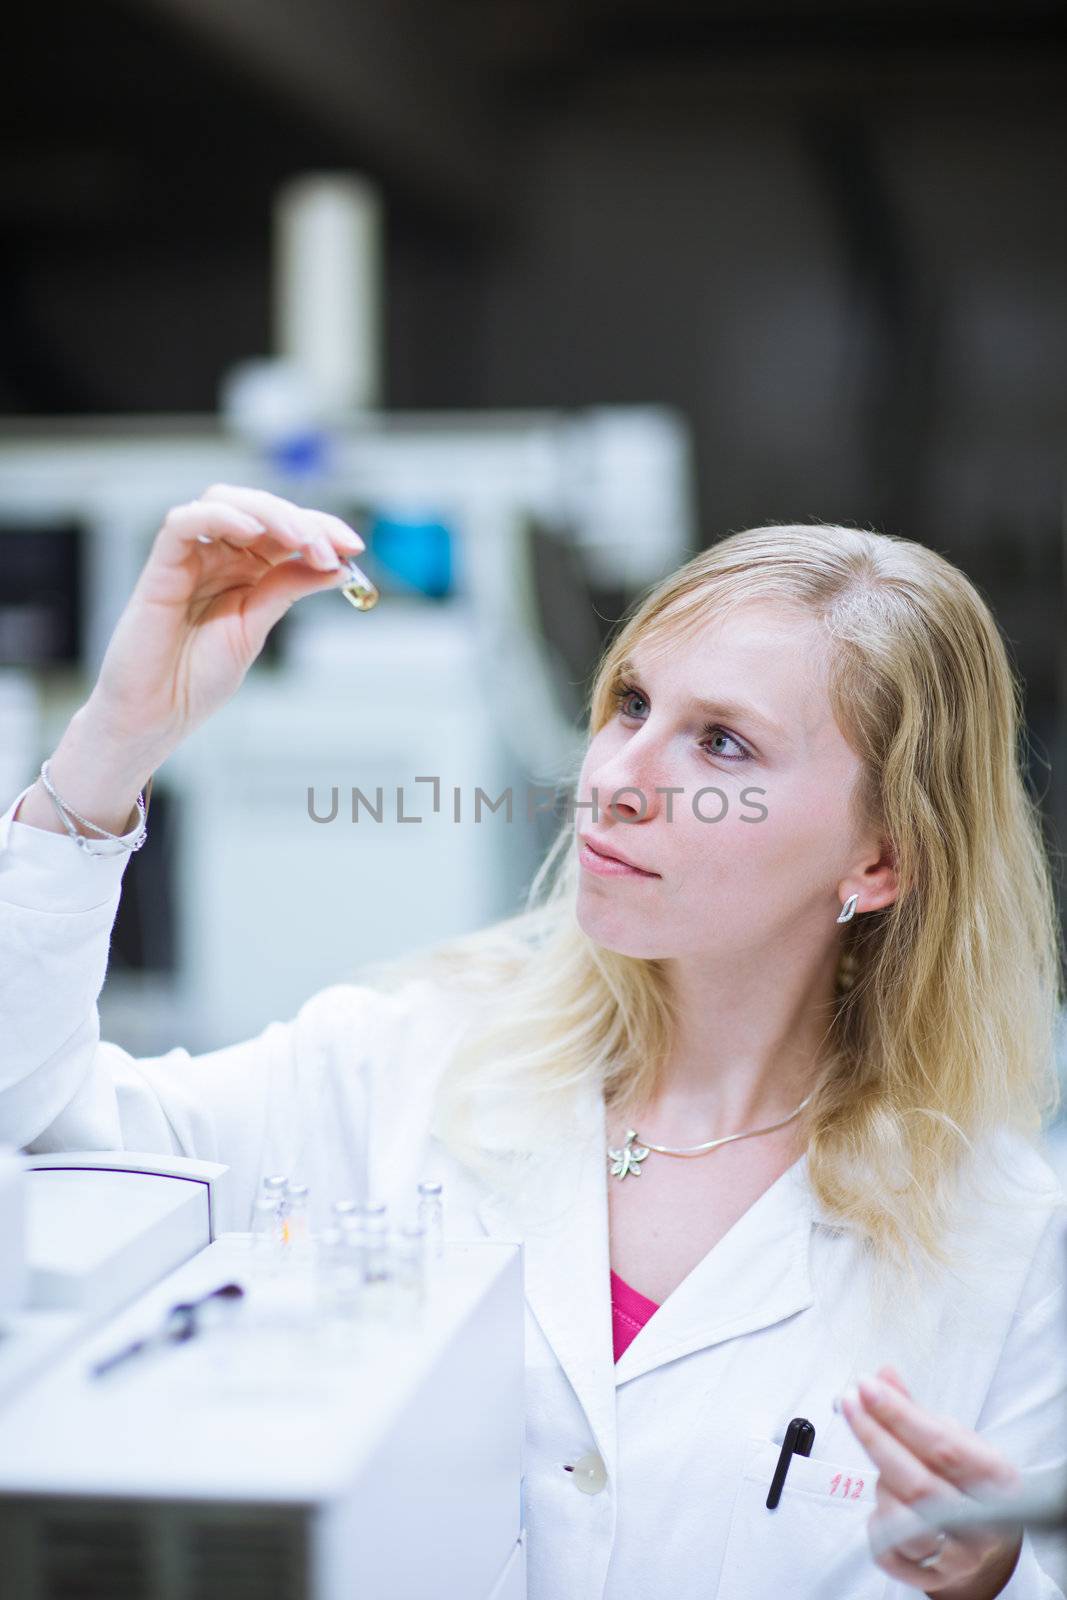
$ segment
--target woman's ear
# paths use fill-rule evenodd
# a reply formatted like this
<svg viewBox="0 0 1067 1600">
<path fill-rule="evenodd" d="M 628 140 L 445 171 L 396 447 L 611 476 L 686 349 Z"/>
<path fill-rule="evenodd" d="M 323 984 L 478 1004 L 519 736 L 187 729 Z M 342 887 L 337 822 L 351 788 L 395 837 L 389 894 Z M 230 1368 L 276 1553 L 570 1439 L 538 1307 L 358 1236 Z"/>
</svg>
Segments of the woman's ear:
<svg viewBox="0 0 1067 1600">
<path fill-rule="evenodd" d="M 859 896 L 859 909 L 865 912 L 882 909 L 895 901 L 899 891 L 896 852 L 891 842 L 883 837 L 874 842 L 868 855 L 849 876 L 842 880 L 839 889 L 839 898 L 843 903 L 853 892 Z"/>
<path fill-rule="evenodd" d="M 888 905 L 895 901 L 899 892 L 898 861 L 897 853 L 893 844 L 888 838 L 882 838 L 878 858 L 873 868 L 881 881 L 881 891 L 886 897 L 882 904 Z"/>
</svg>

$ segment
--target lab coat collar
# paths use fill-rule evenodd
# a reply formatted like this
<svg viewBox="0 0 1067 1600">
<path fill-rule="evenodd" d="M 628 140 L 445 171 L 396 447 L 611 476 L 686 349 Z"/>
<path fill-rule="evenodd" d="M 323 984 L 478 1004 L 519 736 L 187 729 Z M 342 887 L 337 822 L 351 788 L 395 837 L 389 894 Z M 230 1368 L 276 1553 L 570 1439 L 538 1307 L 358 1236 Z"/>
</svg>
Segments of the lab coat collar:
<svg viewBox="0 0 1067 1600">
<path fill-rule="evenodd" d="M 809 1259 L 812 1225 L 823 1217 L 807 1183 L 807 1156 L 801 1156 L 749 1209 L 665 1301 L 615 1364 L 611 1315 L 606 1114 L 599 1085 L 578 1092 L 573 1112 L 560 1122 L 567 1130 L 549 1159 L 532 1161 L 521 1183 L 487 1195 L 478 1206 L 479 1221 L 491 1237 L 523 1239 L 526 1300 L 578 1397 L 609 1475 L 614 1471 L 617 1455 L 615 1404 L 617 1387 L 685 1354 L 770 1326 L 813 1304 Z"/>
</svg>

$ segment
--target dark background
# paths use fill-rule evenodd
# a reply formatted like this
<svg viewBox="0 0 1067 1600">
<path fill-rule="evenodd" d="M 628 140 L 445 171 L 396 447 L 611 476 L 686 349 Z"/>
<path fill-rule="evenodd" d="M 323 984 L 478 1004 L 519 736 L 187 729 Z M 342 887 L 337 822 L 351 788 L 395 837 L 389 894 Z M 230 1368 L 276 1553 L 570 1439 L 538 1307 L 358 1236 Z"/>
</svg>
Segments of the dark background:
<svg viewBox="0 0 1067 1600">
<path fill-rule="evenodd" d="M 227 0 L 63 0 L 21 10 L 8 28 L 0 180 L 0 413 L 45 414 L 213 411 L 221 375 L 235 360 L 270 352 L 270 202 L 279 181 L 307 169 L 357 169 L 380 181 L 388 214 L 386 404 L 405 409 L 665 401 L 680 407 L 693 426 L 702 543 L 755 522 L 816 517 L 860 523 L 920 539 L 955 559 L 988 594 L 1026 680 L 1034 785 L 1045 797 L 1055 848 L 1067 847 L 1067 764 L 1063 443 L 1067 418 L 1067 251 L 1062 190 L 1067 140 L 1061 7 L 1042 3 L 984 4 L 671 0 Z"/>
</svg>

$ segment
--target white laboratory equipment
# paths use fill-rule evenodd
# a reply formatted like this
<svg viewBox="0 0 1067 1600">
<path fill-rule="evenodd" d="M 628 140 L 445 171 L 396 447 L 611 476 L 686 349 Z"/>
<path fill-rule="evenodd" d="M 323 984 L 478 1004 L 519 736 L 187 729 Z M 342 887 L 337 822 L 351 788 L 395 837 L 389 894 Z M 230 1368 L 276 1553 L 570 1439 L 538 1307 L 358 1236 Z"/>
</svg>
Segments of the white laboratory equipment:
<svg viewBox="0 0 1067 1600">
<path fill-rule="evenodd" d="M 5 1146 L 0 1161 L 0 1407 L 87 1330 L 207 1246 L 222 1227 L 229 1227 L 225 1165 L 162 1154 L 105 1151 L 23 1154 Z"/>
<path fill-rule="evenodd" d="M 290 610 L 236 696 L 169 758 L 156 779 L 149 833 L 163 828 L 163 794 L 173 800 L 166 866 L 174 893 L 153 900 L 149 920 L 165 918 L 169 960 L 140 972 L 113 961 L 100 1003 L 103 1036 L 142 1056 L 180 1044 L 203 1051 L 257 1034 L 269 1019 L 291 1017 L 316 989 L 357 975 L 360 967 L 465 932 L 517 911 L 551 836 L 552 789 L 573 772 L 582 750 L 581 679 L 606 617 L 691 554 L 696 544 L 688 428 L 665 407 L 606 407 L 580 413 L 364 414 L 330 433 L 328 456 L 299 475 L 268 461 L 215 417 L 7 419 L 0 451 L 0 658 L 21 769 L 7 784 L 28 784 L 91 687 L 110 636 L 168 507 L 200 495 L 214 481 L 253 485 L 348 518 L 403 528 L 425 520 L 448 536 L 450 581 L 432 594 L 374 563 L 375 542 L 360 563 L 383 592 L 378 606 L 359 614 L 335 591 L 311 595 Z M 380 821 L 363 806 L 353 822 L 353 789 L 382 804 Z M 66 614 L 65 585 L 77 569 L 76 615 Z M 511 790 L 512 820 L 492 803 Z M 567 651 L 583 627 L 589 634 L 574 658 Z M 147 850 L 126 876 L 146 873 Z"/>
<path fill-rule="evenodd" d="M 21 1310 L 27 1296 L 28 1274 L 27 1262 L 26 1179 L 22 1157 L 14 1148 L 0 1145 L 0 1316 Z"/>
<path fill-rule="evenodd" d="M 8 1299 L 0 1289 L 0 1547 L 4 1552 L 4 1591 L 23 1600 L 55 1600 L 76 1590 L 82 1600 L 212 1600 L 265 1594 L 280 1600 L 525 1600 L 525 1537 L 522 1523 L 523 1337 L 521 1246 L 488 1240 L 447 1241 L 416 1318 L 408 1309 L 376 1329 L 367 1318 L 346 1328 L 324 1325 L 311 1280 L 292 1268 L 264 1271 L 247 1234 L 224 1230 L 226 1169 L 209 1163 L 120 1152 L 21 1156 L 23 1185 L 0 1185 L 4 1238 L 21 1218 L 25 1272 L 5 1253 Z"/>
</svg>

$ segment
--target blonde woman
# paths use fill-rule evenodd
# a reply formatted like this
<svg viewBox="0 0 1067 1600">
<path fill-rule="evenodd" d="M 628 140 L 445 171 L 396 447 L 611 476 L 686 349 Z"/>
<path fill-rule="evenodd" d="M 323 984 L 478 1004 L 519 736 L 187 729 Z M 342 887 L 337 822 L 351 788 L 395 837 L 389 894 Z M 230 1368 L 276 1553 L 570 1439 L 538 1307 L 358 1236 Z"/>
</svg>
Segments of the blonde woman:
<svg viewBox="0 0 1067 1600">
<path fill-rule="evenodd" d="M 637 604 L 608 649 L 592 687 L 589 741 L 564 822 L 520 916 L 323 992 L 252 1040 L 194 1058 L 180 1048 L 146 1061 L 99 1040 L 97 1003 L 137 796 L 175 745 L 235 692 L 274 622 L 301 594 L 338 582 L 329 552 L 360 547 L 337 520 L 252 489 L 218 485 L 168 515 L 111 641 L 95 688 L 53 752 L 47 776 L 66 805 L 117 839 L 111 854 L 75 849 L 40 778 L 0 818 L 4 1057 L 0 1135 L 31 1151 L 84 1147 L 179 1151 L 229 1163 L 245 1221 L 262 1174 L 287 1169 L 324 1195 L 348 1188 L 349 1133 L 362 1114 L 352 1066 L 357 1049 L 376 1063 L 372 1185 L 387 1200 L 424 1175 L 443 1179 L 450 1235 L 524 1240 L 527 1392 L 524 1490 L 531 1600 L 901 1599 L 919 1592 L 952 1600 L 1064 1600 L 1064 1556 L 1057 1536 L 995 1527 L 940 1536 L 917 1520 L 885 1549 L 882 1531 L 932 1494 L 975 1500 L 1067 1465 L 1067 1301 L 1063 1289 L 1065 1198 L 1040 1152 L 1040 1130 L 1057 1103 L 1052 1044 L 1062 977 L 1049 869 L 1022 769 L 1020 690 L 993 618 L 975 587 L 949 561 L 910 541 L 834 526 L 773 526 L 731 535 L 695 557 Z M 776 1507 L 767 1507 L 769 1483 L 801 1423 L 810 1434 L 790 1456 Z M 250 575 L 241 545 L 268 558 Z"/>
</svg>

